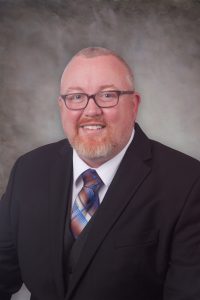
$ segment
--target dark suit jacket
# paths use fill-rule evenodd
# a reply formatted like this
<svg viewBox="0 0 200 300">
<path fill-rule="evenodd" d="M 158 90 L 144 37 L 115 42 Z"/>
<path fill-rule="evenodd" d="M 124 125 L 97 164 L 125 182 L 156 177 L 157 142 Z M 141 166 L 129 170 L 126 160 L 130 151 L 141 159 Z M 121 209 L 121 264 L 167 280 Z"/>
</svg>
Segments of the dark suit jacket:
<svg viewBox="0 0 200 300">
<path fill-rule="evenodd" d="M 70 277 L 69 284 L 65 295 L 63 277 L 63 240 L 67 203 L 70 199 L 69 193 L 71 189 L 72 173 L 72 150 L 66 140 L 39 148 L 19 158 L 14 167 L 10 179 L 7 190 L 0 203 L 0 300 L 10 299 L 10 295 L 18 290 L 23 281 L 31 292 L 33 300 L 181 300 L 200 300 L 200 164 L 195 160 L 147 138 L 137 124 L 133 143 L 129 147 L 118 170 L 94 219 L 77 264 Z"/>
</svg>

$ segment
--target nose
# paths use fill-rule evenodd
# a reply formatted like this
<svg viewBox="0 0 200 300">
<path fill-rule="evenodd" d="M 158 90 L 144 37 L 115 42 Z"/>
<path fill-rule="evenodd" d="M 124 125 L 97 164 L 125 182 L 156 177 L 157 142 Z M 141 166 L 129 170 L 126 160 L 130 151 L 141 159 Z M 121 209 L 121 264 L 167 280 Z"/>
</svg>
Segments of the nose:
<svg viewBox="0 0 200 300">
<path fill-rule="evenodd" d="M 95 116 L 100 115 L 102 114 L 102 110 L 95 102 L 95 101 L 94 97 L 90 97 L 87 105 L 85 109 L 84 110 L 84 114 L 87 116 Z"/>
</svg>

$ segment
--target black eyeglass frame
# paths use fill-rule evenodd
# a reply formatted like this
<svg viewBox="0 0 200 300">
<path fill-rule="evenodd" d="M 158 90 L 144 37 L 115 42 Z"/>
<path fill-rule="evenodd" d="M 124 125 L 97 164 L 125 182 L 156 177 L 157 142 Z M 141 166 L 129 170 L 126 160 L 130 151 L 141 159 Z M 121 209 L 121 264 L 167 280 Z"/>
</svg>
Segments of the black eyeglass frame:
<svg viewBox="0 0 200 300">
<path fill-rule="evenodd" d="M 111 90 L 107 91 L 101 91 L 106 93 L 112 92 L 116 92 L 118 97 L 116 104 L 115 104 L 111 106 L 103 106 L 99 105 L 95 97 L 96 97 L 97 94 L 102 93 L 100 92 L 96 93 L 96 94 L 89 95 L 85 93 L 72 93 L 65 95 L 60 95 L 60 96 L 64 102 L 67 109 L 72 110 L 82 110 L 86 108 L 90 99 L 92 98 L 97 106 L 100 108 L 111 108 L 117 106 L 119 101 L 119 97 L 122 95 L 130 95 L 135 93 L 135 91 L 134 90 L 130 91 L 124 91 L 114 90 Z M 75 94 L 83 95 L 87 96 L 87 101 L 84 107 L 80 108 L 69 108 L 67 105 L 66 100 L 66 96 L 71 95 L 72 95 Z"/>
</svg>

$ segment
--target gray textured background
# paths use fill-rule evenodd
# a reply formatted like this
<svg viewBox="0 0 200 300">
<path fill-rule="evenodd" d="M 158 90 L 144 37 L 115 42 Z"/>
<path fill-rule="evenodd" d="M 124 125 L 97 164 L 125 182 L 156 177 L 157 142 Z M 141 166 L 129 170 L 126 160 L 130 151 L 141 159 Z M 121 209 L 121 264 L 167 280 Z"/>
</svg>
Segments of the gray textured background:
<svg viewBox="0 0 200 300">
<path fill-rule="evenodd" d="M 134 67 L 136 78 L 136 87 L 143 97 L 138 120 L 149 136 L 199 159 L 200 159 L 200 101 L 199 97 L 200 91 L 200 0 L 161 0 L 157 1 L 105 0 L 86 0 L 62 1 L 54 0 L 16 1 L 0 0 L 0 139 L 0 194 L 4 190 L 11 167 L 18 156 L 38 146 L 63 138 L 56 101 L 59 88 L 59 79 L 62 71 L 70 56 L 81 48 L 93 45 L 105 46 L 117 51 Z M 23 288 L 13 299 L 24 300 L 29 298 L 29 292 Z"/>
</svg>

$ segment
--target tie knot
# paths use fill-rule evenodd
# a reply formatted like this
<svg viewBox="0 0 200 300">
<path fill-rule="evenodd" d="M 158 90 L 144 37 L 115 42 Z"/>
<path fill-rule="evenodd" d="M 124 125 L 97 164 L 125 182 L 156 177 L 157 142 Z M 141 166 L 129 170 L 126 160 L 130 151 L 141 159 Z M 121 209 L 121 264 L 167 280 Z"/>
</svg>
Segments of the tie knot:
<svg viewBox="0 0 200 300">
<path fill-rule="evenodd" d="M 92 189 L 94 191 L 98 191 L 99 189 L 103 184 L 102 180 L 101 179 L 97 173 L 94 169 L 88 169 L 81 174 L 84 184 L 84 188 L 85 187 Z"/>
</svg>

